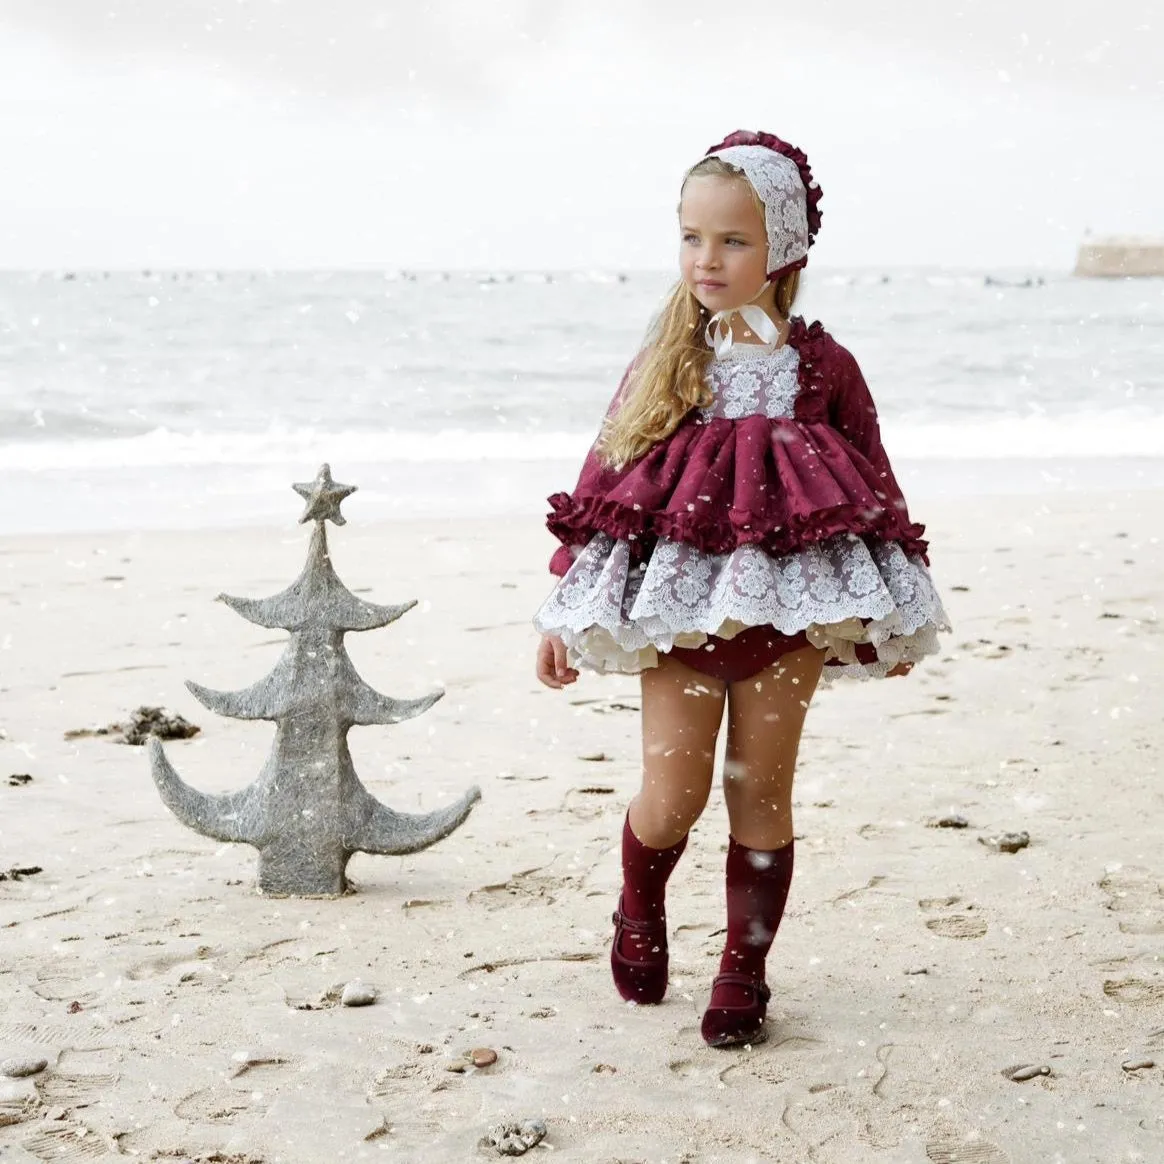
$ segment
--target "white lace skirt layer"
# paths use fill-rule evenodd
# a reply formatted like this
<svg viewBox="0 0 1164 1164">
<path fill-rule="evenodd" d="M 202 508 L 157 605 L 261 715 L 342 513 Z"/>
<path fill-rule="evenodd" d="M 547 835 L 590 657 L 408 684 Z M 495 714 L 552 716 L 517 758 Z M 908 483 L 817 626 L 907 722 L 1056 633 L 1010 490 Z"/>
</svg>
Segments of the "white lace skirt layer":
<svg viewBox="0 0 1164 1164">
<path fill-rule="evenodd" d="M 899 661 L 915 662 L 939 651 L 937 632 L 952 630 L 927 567 L 918 555 L 907 555 L 897 543 L 843 533 L 786 555 L 772 556 L 750 545 L 724 555 L 707 554 L 688 545 L 660 538 L 646 564 L 631 568 L 629 543 L 599 532 L 585 546 L 534 617 L 538 632 L 558 635 L 566 644 L 569 666 L 595 671 L 634 674 L 658 664 L 658 655 L 675 647 L 697 647 L 712 634 L 728 640 L 748 627 L 769 624 L 788 636 L 805 629 L 808 640 L 844 665 L 824 666 L 822 686 L 841 678 L 882 678 Z M 866 664 L 857 659 L 854 643 L 873 643 L 878 661 Z"/>
</svg>

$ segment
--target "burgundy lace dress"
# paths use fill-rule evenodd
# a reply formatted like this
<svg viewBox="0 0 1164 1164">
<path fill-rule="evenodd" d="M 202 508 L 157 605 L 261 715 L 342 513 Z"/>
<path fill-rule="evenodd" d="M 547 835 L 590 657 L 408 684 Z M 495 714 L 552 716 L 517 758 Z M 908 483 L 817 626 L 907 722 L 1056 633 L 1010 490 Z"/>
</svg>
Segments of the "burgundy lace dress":
<svg viewBox="0 0 1164 1164">
<path fill-rule="evenodd" d="M 881 442 L 875 405 L 854 358 L 822 329 L 796 317 L 786 344 L 778 348 L 738 344 L 711 362 L 707 375 L 715 397 L 708 408 L 692 410 L 671 435 L 621 471 L 602 466 L 592 447 L 573 492 L 553 494 L 546 526 L 562 542 L 549 567 L 560 579 L 534 618 L 536 629 L 562 637 L 571 667 L 602 672 L 636 673 L 658 664 L 659 653 L 707 644 L 711 635 L 728 641 L 748 628 L 768 627 L 826 650 L 823 684 L 841 677 L 880 678 L 901 661 L 915 662 L 938 651 L 938 632 L 952 630 L 931 576 L 923 525 L 913 523 Z"/>
</svg>

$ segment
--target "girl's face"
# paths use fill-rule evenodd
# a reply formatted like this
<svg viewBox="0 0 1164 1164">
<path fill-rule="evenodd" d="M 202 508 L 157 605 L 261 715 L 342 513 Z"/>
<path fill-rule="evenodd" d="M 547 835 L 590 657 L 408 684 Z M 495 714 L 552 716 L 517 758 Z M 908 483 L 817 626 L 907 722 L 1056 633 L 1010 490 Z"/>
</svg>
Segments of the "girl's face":
<svg viewBox="0 0 1164 1164">
<path fill-rule="evenodd" d="M 738 307 L 752 300 L 766 283 L 768 247 L 765 223 L 745 180 L 709 175 L 698 175 L 688 179 L 683 189 L 679 208 L 681 237 L 680 266 L 683 281 L 699 302 L 712 313 L 724 309 Z"/>
</svg>

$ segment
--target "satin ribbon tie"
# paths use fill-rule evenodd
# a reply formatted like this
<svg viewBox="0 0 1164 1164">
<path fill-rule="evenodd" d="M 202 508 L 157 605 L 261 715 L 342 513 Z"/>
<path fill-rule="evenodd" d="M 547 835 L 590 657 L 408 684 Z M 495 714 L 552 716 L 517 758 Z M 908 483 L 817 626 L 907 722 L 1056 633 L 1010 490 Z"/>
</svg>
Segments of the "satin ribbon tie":
<svg viewBox="0 0 1164 1164">
<path fill-rule="evenodd" d="M 717 357 L 720 357 L 733 347 L 734 338 L 731 326 L 731 317 L 737 313 L 765 344 L 773 344 L 779 337 L 779 331 L 768 315 L 759 307 L 750 302 L 738 307 L 721 310 L 712 315 L 705 329 L 705 340 L 709 346 L 713 348 Z"/>
</svg>

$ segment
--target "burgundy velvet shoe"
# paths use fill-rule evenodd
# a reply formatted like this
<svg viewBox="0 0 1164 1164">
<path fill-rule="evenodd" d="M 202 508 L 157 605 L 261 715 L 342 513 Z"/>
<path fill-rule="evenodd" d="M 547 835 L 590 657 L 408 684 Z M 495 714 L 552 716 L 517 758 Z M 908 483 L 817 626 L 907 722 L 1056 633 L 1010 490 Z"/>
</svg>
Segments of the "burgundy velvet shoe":
<svg viewBox="0 0 1164 1164">
<path fill-rule="evenodd" d="M 711 998 L 701 1023 L 701 1033 L 706 1043 L 713 1047 L 726 1047 L 763 1042 L 767 1037 L 764 1022 L 770 991 L 766 983 L 742 972 L 727 972 L 717 975 L 713 981 Z"/>
<path fill-rule="evenodd" d="M 656 1004 L 662 1001 L 668 984 L 668 951 L 665 919 L 646 921 L 629 918 L 623 912 L 623 899 L 620 893 L 618 908 L 612 915 L 615 929 L 610 958 L 612 975 L 616 987 L 622 999 L 640 1004 Z M 623 936 L 630 937 L 626 947 L 631 950 L 639 946 L 637 956 L 629 956 L 623 949 Z"/>
</svg>

